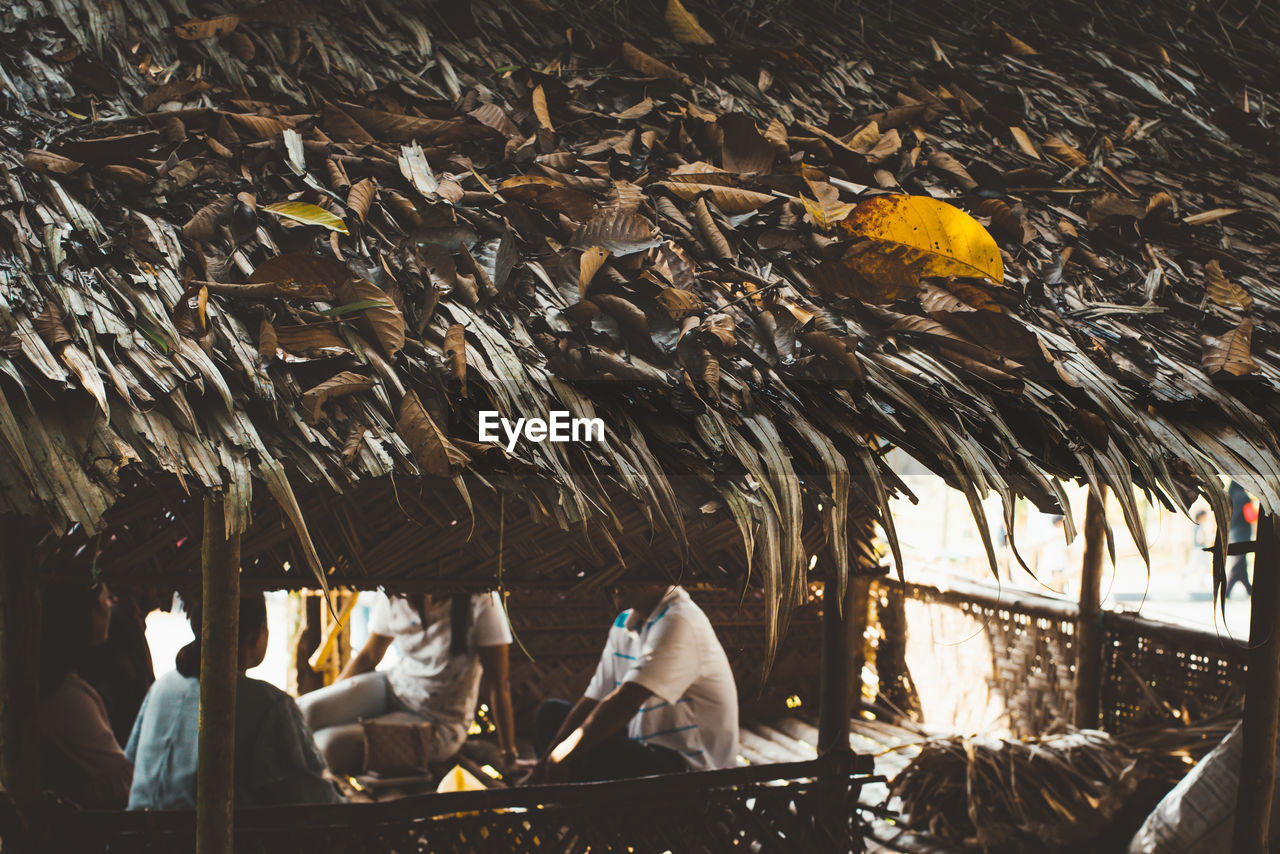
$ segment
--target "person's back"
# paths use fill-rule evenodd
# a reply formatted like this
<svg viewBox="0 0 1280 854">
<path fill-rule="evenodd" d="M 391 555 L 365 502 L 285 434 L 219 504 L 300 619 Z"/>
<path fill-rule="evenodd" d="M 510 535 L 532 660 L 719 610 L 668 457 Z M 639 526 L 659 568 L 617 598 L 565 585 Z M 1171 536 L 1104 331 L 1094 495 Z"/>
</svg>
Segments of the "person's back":
<svg viewBox="0 0 1280 854">
<path fill-rule="evenodd" d="M 324 765 L 292 698 L 271 684 L 242 675 L 237 682 L 235 750 L 235 787 L 237 807 L 309 802 L 333 802 L 339 799 L 332 785 L 322 777 Z M 175 670 L 158 679 L 146 698 L 125 752 L 136 766 L 128 809 L 191 809 L 195 807 L 198 752 L 199 679 L 184 676 Z"/>
<path fill-rule="evenodd" d="M 673 587 L 662 599 L 655 613 L 637 631 L 611 641 L 638 657 L 636 662 L 620 660 L 633 666 L 625 670 L 636 672 L 654 646 L 671 646 L 671 650 L 659 655 L 653 670 L 637 678 L 625 672 L 620 678 L 624 681 L 634 678 L 654 691 L 655 699 L 629 722 L 629 737 L 648 743 L 668 746 L 680 752 L 694 770 L 735 767 L 738 737 L 738 701 L 736 685 L 730 663 L 708 617 L 682 587 Z"/>
<path fill-rule="evenodd" d="M 268 639 L 264 598 L 260 594 L 242 598 L 238 629 L 238 667 L 241 674 L 236 687 L 235 764 L 235 795 L 238 808 L 293 803 L 329 803 L 341 800 L 334 786 L 323 777 L 324 765 L 293 698 L 268 683 L 245 676 L 244 672 L 262 662 Z M 199 640 L 179 651 L 175 669 L 154 682 L 140 710 L 125 752 L 135 767 L 128 809 L 190 809 L 196 806 L 200 685 Z M 200 626 L 198 610 L 188 609 L 193 626 Z"/>
</svg>

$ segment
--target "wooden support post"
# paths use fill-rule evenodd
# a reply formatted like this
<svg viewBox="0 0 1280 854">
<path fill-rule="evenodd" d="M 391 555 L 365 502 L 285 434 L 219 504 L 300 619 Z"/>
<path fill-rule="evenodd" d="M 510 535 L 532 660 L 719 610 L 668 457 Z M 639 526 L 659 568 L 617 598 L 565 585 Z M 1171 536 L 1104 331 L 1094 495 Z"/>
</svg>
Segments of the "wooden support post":
<svg viewBox="0 0 1280 854">
<path fill-rule="evenodd" d="M 24 544 L 30 542 L 31 532 L 20 528 L 16 519 L 6 518 L 0 521 L 0 555 L 4 556 L 0 564 L 0 783 L 8 794 L 21 801 L 39 793 L 38 709 L 39 705 L 39 661 L 41 626 L 39 583 L 36 569 Z"/>
<path fill-rule="evenodd" d="M 1273 799 L 1278 727 L 1280 723 L 1280 640 L 1277 636 L 1278 615 L 1280 611 L 1280 532 L 1277 527 L 1280 517 L 1267 512 L 1258 519 L 1250 623 L 1249 653 L 1242 727 L 1243 742 L 1233 840 L 1233 854 L 1263 854 L 1269 850 L 1271 804 Z"/>
<path fill-rule="evenodd" d="M 240 601 L 240 560 L 238 535 L 228 538 L 225 526 L 225 509 L 221 496 L 205 498 L 202 556 L 202 606 L 197 798 L 197 854 L 231 854 L 233 847 L 235 727 L 236 690 L 239 673 L 238 624 Z"/>
<path fill-rule="evenodd" d="M 1099 725 L 1101 680 L 1102 636 L 1100 620 L 1101 578 L 1105 545 L 1105 487 L 1100 488 L 1101 500 L 1091 492 L 1088 498 L 1084 529 L 1084 552 L 1082 565 L 1078 615 L 1075 630 L 1076 669 L 1074 723 L 1077 728 L 1095 728 Z"/>
<path fill-rule="evenodd" d="M 849 750 L 850 719 L 852 710 L 852 684 L 861 685 L 861 657 L 853 651 L 860 648 L 865 627 L 869 578 L 855 576 L 848 578 L 843 602 L 839 600 L 834 579 L 825 583 L 823 600 L 821 677 L 819 705 L 819 753 L 827 753 L 837 750 Z M 856 684 L 852 679 L 855 663 L 859 670 Z M 857 611 L 862 608 L 862 618 L 858 620 Z"/>
</svg>

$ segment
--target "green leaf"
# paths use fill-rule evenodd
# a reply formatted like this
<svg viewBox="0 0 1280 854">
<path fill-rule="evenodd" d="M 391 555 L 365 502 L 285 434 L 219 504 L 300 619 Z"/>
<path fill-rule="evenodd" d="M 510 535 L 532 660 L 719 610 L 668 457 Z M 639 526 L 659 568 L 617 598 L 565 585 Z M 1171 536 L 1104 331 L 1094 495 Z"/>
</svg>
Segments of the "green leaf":
<svg viewBox="0 0 1280 854">
<path fill-rule="evenodd" d="M 333 317 L 340 316 L 372 308 L 379 308 L 392 306 L 389 302 L 377 300 L 361 300 L 319 311 L 318 313 L 324 316 Z"/>
<path fill-rule="evenodd" d="M 284 217 L 309 225 L 316 225 L 345 234 L 349 234 L 346 224 L 342 219 L 320 207 L 314 204 L 298 202 L 283 202 L 266 205 L 263 209 Z"/>
</svg>

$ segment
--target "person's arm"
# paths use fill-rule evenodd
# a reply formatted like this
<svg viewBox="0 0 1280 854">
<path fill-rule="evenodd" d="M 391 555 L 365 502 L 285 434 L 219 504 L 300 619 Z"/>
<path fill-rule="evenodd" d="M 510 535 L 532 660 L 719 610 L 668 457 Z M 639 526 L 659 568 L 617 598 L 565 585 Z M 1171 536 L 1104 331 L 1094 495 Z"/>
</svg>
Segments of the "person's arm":
<svg viewBox="0 0 1280 854">
<path fill-rule="evenodd" d="M 41 725 L 47 737 L 73 761 L 82 778 L 79 784 L 82 796 L 90 802 L 81 805 L 92 808 L 120 809 L 127 803 L 133 776 L 133 765 L 115 739 L 100 698 L 91 686 L 73 673 L 64 685 L 41 705 Z"/>
<path fill-rule="evenodd" d="M 505 771 L 515 767 L 518 757 L 515 740 L 514 719 L 509 680 L 509 643 L 482 647 L 478 650 L 483 670 L 483 677 L 488 686 L 490 708 L 493 712 Z"/>
<path fill-rule="evenodd" d="M 523 786 L 548 782 L 549 760 L 550 753 L 581 725 L 598 705 L 597 700 L 584 696 L 571 708 L 545 752 L 539 756 L 532 770 L 521 782 Z"/>
<path fill-rule="evenodd" d="M 365 673 L 373 671 L 382 660 L 394 639 L 391 635 L 371 634 L 367 641 L 358 653 L 349 660 L 338 677 L 338 681 L 350 678 Z"/>
<path fill-rule="evenodd" d="M 293 699 L 282 693 L 271 698 L 271 705 L 264 716 L 251 755 L 251 768 L 247 795 L 254 806 L 312 803 L 338 803 L 344 800 L 334 785 L 324 777 L 325 764 Z"/>
<path fill-rule="evenodd" d="M 558 734 L 558 743 L 550 752 L 546 760 L 548 779 L 555 780 L 563 777 L 563 770 L 572 758 L 593 747 L 624 728 L 653 694 L 649 689 L 635 682 L 624 682 L 590 710 L 580 725 L 572 729 L 561 739 Z"/>
</svg>

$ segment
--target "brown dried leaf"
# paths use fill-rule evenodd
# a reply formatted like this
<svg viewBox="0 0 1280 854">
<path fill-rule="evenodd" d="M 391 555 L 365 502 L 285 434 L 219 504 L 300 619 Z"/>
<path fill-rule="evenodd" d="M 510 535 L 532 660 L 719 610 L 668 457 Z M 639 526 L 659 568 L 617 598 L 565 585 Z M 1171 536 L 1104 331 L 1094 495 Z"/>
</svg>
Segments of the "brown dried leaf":
<svg viewBox="0 0 1280 854">
<path fill-rule="evenodd" d="M 263 318 L 259 328 L 258 351 L 260 357 L 265 363 L 275 358 L 279 346 L 275 329 L 268 319 Z"/>
<path fill-rule="evenodd" d="M 550 131 L 554 131 L 554 127 L 549 112 L 546 94 L 542 85 L 538 85 L 533 90 L 531 94 L 532 108 L 540 126 Z"/>
<path fill-rule="evenodd" d="M 626 256 L 661 244 L 662 238 L 649 220 L 639 214 L 616 211 L 600 211 L 582 224 L 574 233 L 571 245 L 583 247 L 601 247 L 616 256 Z"/>
<path fill-rule="evenodd" d="M 692 180 L 668 180 L 657 183 L 685 201 L 691 201 L 705 193 L 721 211 L 730 216 L 734 216 L 752 212 L 776 199 L 771 194 L 715 183 Z"/>
<path fill-rule="evenodd" d="M 1251 356 L 1251 337 L 1255 322 L 1250 318 L 1245 318 L 1239 326 L 1218 337 L 1206 335 L 1202 336 L 1202 367 L 1211 377 L 1224 372 L 1238 378 L 1257 371 L 1261 368 Z"/>
<path fill-rule="evenodd" d="M 650 78 L 664 78 L 687 84 L 691 82 L 686 76 L 674 68 L 641 51 L 628 42 L 624 41 L 621 50 L 623 64 L 635 71 Z"/>
<path fill-rule="evenodd" d="M 546 182 L 527 182 L 503 187 L 501 191 L 504 198 L 523 203 L 547 212 L 562 214 L 577 222 L 581 222 L 591 218 L 596 211 L 595 200 L 588 194 L 578 190 L 559 185 L 551 179 L 542 179 Z M 543 176 L 524 176 L 531 178 L 540 178 Z"/>
<path fill-rule="evenodd" d="M 704 199 L 698 198 L 694 206 L 695 221 L 707 250 L 715 257 L 721 260 L 732 260 L 736 257 L 727 240 L 716 224 Z"/>
<path fill-rule="evenodd" d="M 703 310 L 704 304 L 698 295 L 689 291 L 676 288 L 665 288 L 657 296 L 657 300 L 673 320 L 681 320 Z"/>
<path fill-rule="evenodd" d="M 1010 133 L 1019 149 L 1025 154 L 1034 158 L 1039 159 L 1040 155 L 1030 137 L 1022 127 L 1018 126 L 1009 126 Z"/>
<path fill-rule="evenodd" d="M 175 26 L 175 34 L 180 38 L 186 40 L 198 40 L 208 38 L 220 38 L 229 34 L 237 28 L 241 19 L 240 15 L 234 13 L 207 19 L 193 19 Z"/>
<path fill-rule="evenodd" d="M 857 340 L 818 331 L 801 332 L 799 337 L 802 342 L 828 359 L 845 368 L 855 380 L 862 381 L 864 374 L 861 364 L 856 355 Z"/>
<path fill-rule="evenodd" d="M 267 260 L 257 266 L 248 280 L 249 284 L 273 283 L 279 286 L 281 297 L 304 298 L 331 301 L 334 293 L 342 284 L 355 276 L 354 272 L 344 263 L 330 256 L 324 256 L 307 253 L 286 253 Z"/>
<path fill-rule="evenodd" d="M 353 278 L 335 287 L 336 297 L 342 304 L 373 301 L 378 304 L 359 311 L 361 321 L 389 359 L 393 359 L 403 346 L 405 339 L 405 325 L 402 313 L 387 294 L 371 281 L 363 278 Z"/>
<path fill-rule="evenodd" d="M 615 319 L 623 331 L 641 337 L 647 337 L 649 333 L 648 324 L 644 312 L 628 300 L 612 294 L 596 294 L 590 300 L 597 308 Z"/>
<path fill-rule="evenodd" d="M 614 113 L 614 118 L 624 121 L 627 121 L 641 118 L 649 114 L 654 109 L 655 103 L 651 97 L 646 97 L 631 107 L 618 113 Z"/>
<path fill-rule="evenodd" d="M 687 44 L 702 46 L 709 46 L 715 44 L 714 39 L 700 24 L 697 18 L 677 0 L 668 0 L 664 16 L 673 36 L 677 41 Z"/>
<path fill-rule="evenodd" d="M 1238 308 L 1249 312 L 1253 307 L 1253 300 L 1245 288 L 1236 282 L 1227 279 L 1221 269 L 1219 262 L 1215 259 L 1207 262 L 1204 266 L 1207 293 L 1209 298 L 1219 305 L 1229 308 Z"/>
<path fill-rule="evenodd" d="M 256 48 L 253 42 L 244 32 L 238 31 L 231 33 L 222 40 L 223 47 L 242 61 L 248 63 L 252 61 L 256 54 Z"/>
<path fill-rule="evenodd" d="M 169 101 L 182 101 L 187 99 L 192 95 L 206 91 L 211 88 L 207 81 L 199 80 L 173 80 L 161 86 L 144 97 L 141 103 L 142 111 L 149 112 Z"/>
<path fill-rule="evenodd" d="M 713 340 L 723 349 L 732 348 L 736 342 L 736 323 L 731 315 L 724 313 L 713 313 L 706 318 L 699 324 L 699 335 L 709 336 L 708 340 Z"/>
<path fill-rule="evenodd" d="M 326 402 L 332 399 L 357 393 L 371 388 L 376 384 L 374 379 L 352 371 L 344 371 L 305 391 L 302 396 L 304 411 L 309 422 L 314 423 L 320 421 L 323 416 L 322 408 Z"/>
<path fill-rule="evenodd" d="M 599 246 L 593 246 L 584 250 L 579 260 L 579 267 L 578 284 L 580 296 L 585 296 L 592 280 L 609 256 L 609 251 Z"/>
<path fill-rule="evenodd" d="M 235 126 L 237 131 L 242 138 L 264 140 L 278 138 L 288 126 L 276 118 L 266 116 L 232 113 L 227 116 L 228 120 Z"/>
<path fill-rule="evenodd" d="M 722 132 L 721 147 L 721 165 L 727 171 L 739 173 L 766 173 L 770 171 L 775 154 L 774 147 L 759 131 L 754 119 L 744 113 L 731 113 L 720 116 L 717 122 Z"/>
<path fill-rule="evenodd" d="M 433 142 L 443 144 L 484 135 L 483 130 L 461 119 L 436 119 L 412 116 L 343 103 L 341 107 L 359 126 L 382 141 L 409 142 Z"/>
<path fill-rule="evenodd" d="M 83 167 L 82 163 L 49 151 L 34 149 L 26 151 L 24 158 L 24 164 L 27 168 L 37 172 L 63 174 L 70 174 Z"/>
<path fill-rule="evenodd" d="M 451 477 L 455 469 L 469 465 L 471 459 L 450 441 L 430 417 L 415 392 L 409 390 L 401 400 L 396 429 L 409 448 L 414 459 L 426 474 L 438 477 Z"/>
<path fill-rule="evenodd" d="M 346 201 L 347 208 L 363 223 L 370 207 L 376 190 L 375 182 L 369 177 L 351 186 Z"/>
<path fill-rule="evenodd" d="M 989 218 L 995 229 L 1006 237 L 1023 244 L 1027 238 L 1023 218 L 1003 200 L 993 198 L 985 200 L 975 207 L 973 211 L 975 215 Z"/>
<path fill-rule="evenodd" d="M 365 128 L 343 109 L 329 102 L 324 102 L 322 125 L 326 133 L 331 137 L 337 140 L 363 144 L 371 144 L 377 141 Z"/>
<path fill-rule="evenodd" d="M 522 136 L 519 129 L 502 108 L 493 103 L 486 103 L 467 113 L 474 119 L 509 139 L 516 139 Z"/>
<path fill-rule="evenodd" d="M 454 323 L 447 330 L 444 338 L 443 349 L 444 356 L 450 367 L 451 374 L 459 383 L 462 396 L 466 397 L 466 376 L 467 362 L 465 338 L 465 328 L 462 324 Z"/>
<path fill-rule="evenodd" d="M 338 333 L 336 322 L 324 322 L 273 327 L 277 347 L 290 354 L 301 357 L 329 357 L 350 352 L 350 349 Z M 260 351 L 264 342 L 260 338 Z"/>
<path fill-rule="evenodd" d="M 1102 194 L 1095 199 L 1088 212 L 1087 219 L 1091 226 L 1096 226 L 1111 220 L 1131 218 L 1140 219 L 1146 214 L 1146 206 L 1124 198 L 1115 193 L 1108 192 Z"/>
<path fill-rule="evenodd" d="M 928 163 L 932 168 L 941 172 L 954 184 L 967 192 L 977 189 L 978 183 L 958 161 L 950 155 L 942 151 L 932 151 L 928 157 Z"/>
<path fill-rule="evenodd" d="M 1089 162 L 1088 158 L 1080 151 L 1057 136 L 1049 136 L 1043 141 L 1042 148 L 1046 153 L 1073 168 L 1085 167 Z"/>
<path fill-rule="evenodd" d="M 839 198 L 839 191 L 833 186 L 825 182 L 806 179 L 806 183 L 813 195 L 812 199 L 801 196 L 801 202 L 806 212 L 804 220 L 824 232 L 829 231 L 852 212 L 857 205 L 850 203 L 840 203 Z"/>
<path fill-rule="evenodd" d="M 71 342 L 71 336 L 62 322 L 62 314 L 58 307 L 53 301 L 49 299 L 40 314 L 32 318 L 32 324 L 42 339 L 52 350 Z"/>
<path fill-rule="evenodd" d="M 919 279 L 901 259 L 886 251 L 874 241 L 865 241 L 850 248 L 840 260 L 820 262 L 810 275 L 810 281 L 819 293 L 854 298 L 866 303 L 885 304 L 911 297 L 919 290 Z"/>
<path fill-rule="evenodd" d="M 1034 56 L 1038 53 L 1033 47 L 1009 33 L 997 23 L 993 21 L 991 25 L 992 35 L 1002 52 L 1018 56 Z"/>
</svg>

